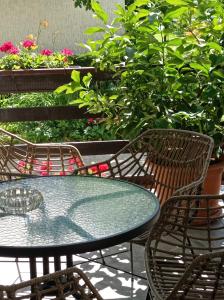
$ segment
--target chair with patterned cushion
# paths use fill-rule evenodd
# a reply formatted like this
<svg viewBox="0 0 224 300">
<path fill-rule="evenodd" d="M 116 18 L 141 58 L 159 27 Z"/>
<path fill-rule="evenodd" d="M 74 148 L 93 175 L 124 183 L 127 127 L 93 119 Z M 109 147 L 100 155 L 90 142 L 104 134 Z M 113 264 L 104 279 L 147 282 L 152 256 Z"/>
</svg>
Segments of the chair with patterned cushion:
<svg viewBox="0 0 224 300">
<path fill-rule="evenodd" d="M 38 300 L 46 299 L 59 300 L 71 299 L 94 300 L 103 300 L 95 288 L 91 283 L 85 274 L 79 269 L 73 266 L 72 268 L 35 278 L 28 281 L 6 286 L 0 285 L 0 299 L 5 300 L 23 300 L 27 299 Z"/>
<path fill-rule="evenodd" d="M 25 140 L 1 128 L 0 129 L 0 178 L 2 181 L 11 179 L 20 176 L 31 176 L 66 175 L 72 174 L 76 168 L 84 166 L 82 158 L 77 148 L 73 146 L 62 143 L 53 143 L 35 144 Z"/>
<path fill-rule="evenodd" d="M 151 296 L 161 300 L 170 299 L 224 299 L 224 271 L 223 267 L 224 261 L 224 194 L 222 195 L 204 195 L 178 196 L 170 198 L 162 207 L 159 219 L 152 229 L 146 244 L 145 257 L 147 275 L 151 292 Z M 220 258 L 218 254 L 214 254 L 221 251 Z M 150 294 L 147 298 L 150 299 Z"/>
</svg>

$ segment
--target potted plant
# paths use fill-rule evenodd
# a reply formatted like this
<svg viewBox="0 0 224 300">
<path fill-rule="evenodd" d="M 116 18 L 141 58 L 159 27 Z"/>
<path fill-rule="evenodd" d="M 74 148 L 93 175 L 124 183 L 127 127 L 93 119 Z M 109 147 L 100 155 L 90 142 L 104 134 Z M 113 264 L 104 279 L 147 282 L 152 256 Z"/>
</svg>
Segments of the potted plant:
<svg viewBox="0 0 224 300">
<path fill-rule="evenodd" d="M 117 7 L 115 20 L 108 26 L 104 11 L 92 7 L 96 15 L 103 21 L 104 25 L 88 29 L 87 34 L 101 32 L 105 35 L 100 40 L 88 42 L 89 55 L 93 58 L 93 65 L 101 70 L 113 70 L 120 79 L 103 88 L 92 84 L 92 77 L 89 73 L 83 80 L 75 73 L 73 77 L 73 89 L 71 83 L 58 89 L 58 92 L 74 93 L 74 99 L 72 103 L 81 106 L 86 106 L 91 112 L 104 113 L 109 127 L 115 129 L 122 138 L 130 138 L 149 128 L 172 128 L 192 130 L 209 135 L 214 138 L 215 147 L 211 165 L 222 164 L 219 168 L 221 174 L 223 170 L 223 164 L 222 159 L 224 139 L 224 73 L 223 69 L 224 57 L 224 22 L 223 18 L 224 10 L 223 3 L 219 1 L 165 0 L 142 0 L 136 1 L 125 9 L 121 5 Z M 211 193 L 210 189 L 204 192 Z"/>
</svg>

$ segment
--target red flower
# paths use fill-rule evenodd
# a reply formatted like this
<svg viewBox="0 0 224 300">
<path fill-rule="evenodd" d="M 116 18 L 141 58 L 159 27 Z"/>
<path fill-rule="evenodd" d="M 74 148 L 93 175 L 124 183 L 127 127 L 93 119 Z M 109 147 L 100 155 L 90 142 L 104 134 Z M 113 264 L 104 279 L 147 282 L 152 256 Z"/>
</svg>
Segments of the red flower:
<svg viewBox="0 0 224 300">
<path fill-rule="evenodd" d="M 65 48 L 61 51 L 61 55 L 62 54 L 66 56 L 70 56 L 74 55 L 74 52 L 71 50 L 67 48 Z"/>
<path fill-rule="evenodd" d="M 94 118 L 88 118 L 87 121 L 88 124 L 94 123 Z"/>
<path fill-rule="evenodd" d="M 40 53 L 43 55 L 48 56 L 52 55 L 53 53 L 53 51 L 49 49 L 43 49 Z"/>
<path fill-rule="evenodd" d="M 71 173 L 75 171 L 74 170 L 73 166 L 68 166 L 67 171 Z"/>
<path fill-rule="evenodd" d="M 25 167 L 26 166 L 26 162 L 22 160 L 21 159 L 18 163 L 18 167 Z"/>
<path fill-rule="evenodd" d="M 35 41 L 33 40 L 26 39 L 28 40 L 24 40 L 22 44 L 24 48 L 30 49 L 36 47 Z"/>
<path fill-rule="evenodd" d="M 109 167 L 107 163 L 103 164 L 100 164 L 99 166 L 99 170 L 102 171 L 108 171 Z"/>
<path fill-rule="evenodd" d="M 69 159 L 69 164 L 71 165 L 76 164 L 76 157 Z"/>
<path fill-rule="evenodd" d="M 18 47 L 14 47 L 14 45 L 12 48 L 8 50 L 8 53 L 11 54 L 18 54 L 20 51 Z"/>
<path fill-rule="evenodd" d="M 65 176 L 66 174 L 66 172 L 64 171 L 60 171 L 59 174 L 61 176 Z"/>
<path fill-rule="evenodd" d="M 98 172 L 98 171 L 103 172 L 104 172 L 108 171 L 109 167 L 107 163 L 103 164 L 99 164 L 97 168 L 97 166 L 94 166 L 90 167 L 89 172 L 90 170 L 90 173 L 94 174 Z"/>
<path fill-rule="evenodd" d="M 72 165 L 76 164 L 78 166 L 82 166 L 83 165 L 80 159 L 81 158 L 74 156 L 76 157 L 74 157 L 70 159 L 69 160 L 69 164 Z"/>
<path fill-rule="evenodd" d="M 42 176 L 48 176 L 50 174 L 48 172 L 44 171 L 39 174 Z"/>
<path fill-rule="evenodd" d="M 4 43 L 0 46 L 0 51 L 3 52 L 9 52 L 12 48 L 16 48 L 15 47 L 12 43 L 11 41 L 8 41 Z"/>
<path fill-rule="evenodd" d="M 41 164 L 40 169 L 39 167 L 40 171 L 52 170 L 52 162 L 50 161 L 43 161 Z"/>
</svg>

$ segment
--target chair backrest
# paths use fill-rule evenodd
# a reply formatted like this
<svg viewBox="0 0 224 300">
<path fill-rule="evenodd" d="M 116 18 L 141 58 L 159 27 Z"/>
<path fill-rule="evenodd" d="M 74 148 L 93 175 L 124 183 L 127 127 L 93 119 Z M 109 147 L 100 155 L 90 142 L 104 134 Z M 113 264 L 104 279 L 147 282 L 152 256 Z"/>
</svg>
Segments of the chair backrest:
<svg viewBox="0 0 224 300">
<path fill-rule="evenodd" d="M 224 247 L 224 194 L 220 195 L 212 195 L 178 196 L 168 199 L 162 208 L 160 216 L 150 233 L 146 246 L 145 256 L 147 273 L 154 286 L 159 290 L 159 282 L 162 282 L 162 290 L 167 292 L 172 291 L 175 276 L 181 277 L 187 267 L 189 267 L 194 259 L 204 254 L 223 251 Z M 162 267 L 166 271 L 166 280 L 162 280 L 163 274 L 157 271 Z M 222 297 L 216 299 L 224 299 L 224 288 Z M 205 298 L 199 297 L 199 299 L 214 299 L 212 298 Z M 199 226 L 197 224 L 205 224 Z M 167 270 L 165 264 L 168 265 Z"/>
<path fill-rule="evenodd" d="M 61 300 L 69 299 L 98 300 L 103 300 L 102 298 L 84 273 L 80 269 L 73 267 L 68 269 L 40 277 L 35 278 L 18 284 L 14 284 L 9 286 L 0 285 L 0 300 L 21 300 L 25 299 L 40 300 L 44 299 Z"/>
<path fill-rule="evenodd" d="M 205 254 L 200 256 L 196 258 L 185 272 L 171 293 L 167 298 L 167 300 L 188 299 L 199 299 L 220 300 L 224 299 L 224 251 L 220 251 L 222 252 L 217 252 Z"/>
<path fill-rule="evenodd" d="M 37 144 L 31 143 L 5 130 L 0 128 L 0 172 L 1 180 L 7 180 L 20 175 L 36 175 L 40 176 L 57 175 L 68 175 L 73 173 L 75 168 L 83 166 L 83 161 L 78 149 L 70 145 L 57 143 L 41 144 Z"/>
<path fill-rule="evenodd" d="M 196 132 L 170 129 L 150 129 L 142 134 L 132 141 L 108 160 L 94 165 L 88 166 L 79 170 L 79 174 L 90 174 L 92 171 L 93 175 L 124 179 L 142 185 L 155 193 L 162 204 L 171 196 L 177 193 L 181 194 L 181 188 L 194 183 L 188 190 L 183 190 L 184 194 L 196 193 L 199 185 L 203 183 L 207 170 L 213 148 L 213 142 L 212 138 Z M 107 165 L 107 171 L 101 169 L 101 165 Z"/>
</svg>

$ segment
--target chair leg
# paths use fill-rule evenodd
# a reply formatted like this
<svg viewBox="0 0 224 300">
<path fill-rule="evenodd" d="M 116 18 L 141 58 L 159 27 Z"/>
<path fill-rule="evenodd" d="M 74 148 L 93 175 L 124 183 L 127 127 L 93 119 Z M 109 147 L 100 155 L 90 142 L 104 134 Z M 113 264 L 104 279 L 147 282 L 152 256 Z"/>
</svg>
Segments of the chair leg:
<svg viewBox="0 0 224 300">
<path fill-rule="evenodd" d="M 99 250 L 102 261 L 102 264 L 105 265 L 106 265 L 106 263 L 103 255 L 102 250 Z"/>
<path fill-rule="evenodd" d="M 20 281 L 21 282 L 22 282 L 22 278 L 19 266 L 19 261 L 17 257 L 15 260 L 15 261 L 18 273 Z"/>
<path fill-rule="evenodd" d="M 150 288 L 148 288 L 147 295 L 146 296 L 146 300 L 153 300 L 153 298 Z"/>
<path fill-rule="evenodd" d="M 133 259 L 133 244 L 131 240 L 130 242 L 130 259 L 131 267 L 132 281 L 134 279 L 133 277 L 134 273 L 133 275 L 134 272 Z"/>
</svg>

